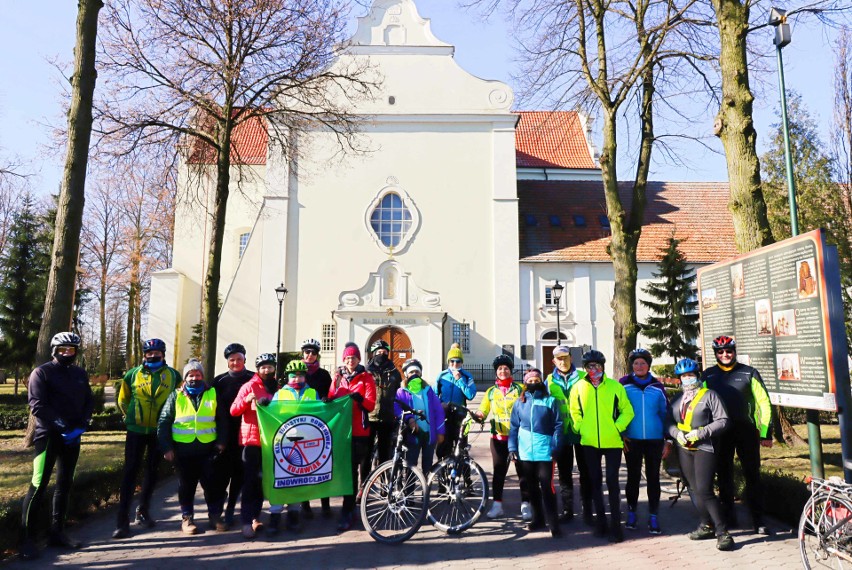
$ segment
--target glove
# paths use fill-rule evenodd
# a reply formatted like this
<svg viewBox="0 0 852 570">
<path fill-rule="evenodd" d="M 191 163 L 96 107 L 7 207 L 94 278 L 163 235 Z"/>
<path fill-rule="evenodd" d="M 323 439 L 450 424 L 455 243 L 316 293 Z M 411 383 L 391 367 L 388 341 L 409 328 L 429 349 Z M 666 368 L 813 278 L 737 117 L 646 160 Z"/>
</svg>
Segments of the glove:
<svg viewBox="0 0 852 570">
<path fill-rule="evenodd" d="M 519 456 L 517 452 L 511 451 L 509 453 L 509 460 L 513 462 L 515 462 L 519 461 Z"/>
<path fill-rule="evenodd" d="M 364 401 L 364 397 L 359 393 L 355 392 L 351 392 L 353 393 L 350 393 L 351 398 L 356 402 L 361 403 Z"/>
<path fill-rule="evenodd" d="M 82 428 L 77 428 L 72 430 L 61 434 L 66 445 L 70 445 L 74 444 L 79 443 L 81 435 L 86 431 Z"/>
<path fill-rule="evenodd" d="M 683 447 L 688 447 L 688 442 L 683 432 L 678 432 L 677 436 L 676 437 L 677 442 Z"/>
<path fill-rule="evenodd" d="M 262 397 L 258 399 L 257 400 L 257 404 L 261 406 L 267 406 L 271 403 L 271 399 L 267 397 Z"/>
<path fill-rule="evenodd" d="M 702 438 L 700 429 L 696 429 L 689 432 L 685 435 L 685 438 L 688 442 L 693 444 L 698 441 Z"/>
</svg>

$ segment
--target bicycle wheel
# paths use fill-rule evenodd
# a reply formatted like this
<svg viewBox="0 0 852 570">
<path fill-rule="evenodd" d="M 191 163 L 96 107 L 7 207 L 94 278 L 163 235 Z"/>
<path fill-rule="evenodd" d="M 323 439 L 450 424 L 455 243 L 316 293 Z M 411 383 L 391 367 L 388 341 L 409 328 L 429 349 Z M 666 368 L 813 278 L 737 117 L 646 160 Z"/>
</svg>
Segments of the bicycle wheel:
<svg viewBox="0 0 852 570">
<path fill-rule="evenodd" d="M 419 469 L 403 466 L 398 467 L 394 478 L 394 461 L 387 461 L 374 470 L 365 484 L 361 502 L 361 518 L 364 526 L 374 540 L 385 543 L 400 543 L 410 538 L 422 525 L 425 519 L 428 502 L 428 490 L 425 477 Z"/>
<path fill-rule="evenodd" d="M 452 534 L 460 533 L 474 525 L 486 509 L 489 489 L 485 472 L 472 458 L 466 458 L 458 470 L 456 458 L 448 457 L 433 467 L 429 475 L 429 510 L 427 514 L 430 523 L 440 530 Z"/>
<path fill-rule="evenodd" d="M 807 569 L 821 569 L 825 568 L 842 569 L 852 569 L 852 505 L 847 498 L 836 495 L 820 494 L 810 498 L 806 504 L 799 523 L 798 535 L 803 566 Z"/>
</svg>

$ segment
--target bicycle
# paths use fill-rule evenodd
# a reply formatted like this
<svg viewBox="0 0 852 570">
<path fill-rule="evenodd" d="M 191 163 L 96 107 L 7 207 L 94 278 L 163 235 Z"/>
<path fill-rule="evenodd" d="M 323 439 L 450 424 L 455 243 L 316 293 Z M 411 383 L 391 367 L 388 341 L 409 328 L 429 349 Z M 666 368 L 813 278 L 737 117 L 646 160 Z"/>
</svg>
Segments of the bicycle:
<svg viewBox="0 0 852 570">
<path fill-rule="evenodd" d="M 411 408 L 403 402 L 396 400 L 402 409 L 399 419 L 399 424 L 393 458 L 379 465 L 369 476 L 363 488 L 360 510 L 362 523 L 372 538 L 380 543 L 395 544 L 401 543 L 413 536 L 425 521 L 428 504 L 428 488 L 426 478 L 420 469 L 407 463 L 406 456 L 405 434 L 408 429 L 403 420 L 404 414 L 413 414 L 421 419 L 425 419 L 425 414 Z"/>
<path fill-rule="evenodd" d="M 833 477 L 827 480 L 809 477 L 811 496 L 805 505 L 798 528 L 798 537 L 803 565 L 806 569 L 821 568 L 852 568 L 852 485 L 847 484 L 837 477 Z"/>
<path fill-rule="evenodd" d="M 458 534 L 473 526 L 485 510 L 487 505 L 489 489 L 485 472 L 472 458 L 469 453 L 471 446 L 466 442 L 474 412 L 463 406 L 451 404 L 447 411 L 448 415 L 457 413 L 466 415 L 465 421 L 459 426 L 459 435 L 452 448 L 450 455 L 433 467 L 428 477 L 429 505 L 427 517 L 432 525 L 448 534 Z"/>
</svg>

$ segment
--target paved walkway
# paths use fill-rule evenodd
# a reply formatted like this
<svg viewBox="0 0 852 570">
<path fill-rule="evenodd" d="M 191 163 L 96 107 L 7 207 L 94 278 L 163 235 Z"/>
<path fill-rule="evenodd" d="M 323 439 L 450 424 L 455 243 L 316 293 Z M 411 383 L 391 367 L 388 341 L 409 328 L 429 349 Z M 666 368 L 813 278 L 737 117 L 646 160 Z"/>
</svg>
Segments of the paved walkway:
<svg viewBox="0 0 852 570">
<path fill-rule="evenodd" d="M 801 567 L 797 543 L 787 528 L 771 539 L 735 530 L 736 551 L 724 554 L 715 550 L 715 541 L 692 542 L 684 534 L 696 526 L 696 514 L 687 496 L 672 506 L 668 499 L 674 491 L 674 481 L 665 481 L 660 518 L 665 534 L 651 537 L 645 529 L 625 531 L 626 541 L 616 545 L 594 537 L 580 519 L 563 526 L 564 538 L 553 540 L 547 532 L 528 533 L 520 520 L 517 479 L 509 477 L 505 506 L 510 517 L 496 521 L 484 519 L 461 536 L 448 536 L 426 525 L 407 543 L 390 547 L 375 542 L 362 529 L 335 535 L 335 520 L 322 519 L 315 501 L 317 519 L 308 522 L 300 535 L 284 532 L 273 538 L 262 537 L 250 542 L 242 539 L 238 530 L 221 533 L 210 531 L 190 538 L 181 534 L 175 478 L 164 483 L 155 493 L 153 515 L 160 521 L 154 530 L 134 530 L 134 536 L 120 541 L 109 538 L 114 526 L 114 510 L 90 519 L 70 531 L 88 546 L 71 554 L 48 548 L 38 563 L 9 562 L 7 568 L 31 568 L 51 565 L 70 568 L 114 568 L 139 567 L 183 570 L 201 564 L 208 568 L 248 569 L 272 564 L 304 569 L 323 568 L 461 568 L 475 570 L 550 568 L 610 568 L 614 570 L 673 569 L 683 570 L 749 568 L 772 570 Z M 474 456 L 491 476 L 487 433 L 474 440 Z M 198 493 L 198 521 L 207 523 L 202 500 Z M 639 509 L 641 523 L 645 518 L 644 488 Z M 331 501 L 337 515 L 340 501 Z M 747 520 L 746 514 L 740 511 L 740 521 Z"/>
</svg>

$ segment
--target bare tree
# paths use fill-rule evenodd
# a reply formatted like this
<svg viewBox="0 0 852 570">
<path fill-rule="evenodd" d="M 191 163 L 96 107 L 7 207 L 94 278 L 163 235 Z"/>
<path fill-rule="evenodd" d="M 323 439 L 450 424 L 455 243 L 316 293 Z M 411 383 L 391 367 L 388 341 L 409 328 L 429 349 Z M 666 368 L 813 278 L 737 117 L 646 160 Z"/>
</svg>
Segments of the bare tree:
<svg viewBox="0 0 852 570">
<path fill-rule="evenodd" d="M 677 3 L 665 0 L 614 1 L 588 0 L 526 2 L 522 0 L 474 0 L 471 4 L 482 6 L 488 14 L 501 6 L 508 10 L 516 27 L 521 31 L 523 71 L 520 77 L 526 95 L 550 100 L 552 105 L 579 107 L 598 113 L 603 118 L 600 162 L 607 210 L 612 236 L 609 248 L 615 275 L 615 289 L 612 301 L 614 328 L 614 368 L 617 375 L 628 370 L 627 355 L 635 345 L 638 331 L 636 290 L 637 274 L 636 254 L 644 216 L 647 182 L 655 136 L 654 117 L 658 73 L 665 60 L 677 58 L 680 54 L 670 46 L 676 35 L 675 29 L 688 19 L 694 0 Z M 628 113 L 639 125 L 639 142 L 632 188 L 626 195 L 618 192 L 618 127 Z M 634 100 L 636 109 L 628 109 Z"/>
<path fill-rule="evenodd" d="M 834 116 L 830 150 L 835 167 L 834 178 L 839 185 L 844 212 L 835 220 L 835 224 L 845 224 L 847 243 L 838 245 L 841 259 L 843 293 L 846 316 L 846 329 L 848 341 L 852 344 L 852 278 L 848 277 L 852 274 L 852 33 L 849 28 L 844 27 L 839 33 L 836 44 L 836 56 L 834 90 L 835 90 Z"/>
<path fill-rule="evenodd" d="M 95 61 L 98 20 L 98 14 L 103 5 L 102 0 L 79 0 L 76 28 L 75 60 L 73 74 L 71 78 L 72 94 L 68 116 L 68 149 L 57 209 L 51 269 L 49 273 L 44 315 L 39 332 L 37 362 L 43 362 L 50 357 L 50 339 L 56 332 L 70 328 L 79 254 L 80 237 L 85 200 L 85 186 L 92 121 L 93 98 L 96 80 Z"/>
<path fill-rule="evenodd" d="M 342 148 L 352 148 L 357 124 L 349 109 L 354 100 L 371 95 L 372 84 L 363 63 L 338 58 L 350 4 L 342 0 L 117 0 L 109 9 L 102 57 L 114 89 L 104 106 L 105 132 L 128 142 L 132 146 L 167 141 L 176 146 L 182 136 L 190 157 L 207 157 L 215 166 L 207 269 L 203 287 L 204 305 L 203 309 L 205 366 L 214 370 L 222 250 L 226 210 L 231 186 L 231 166 L 243 162 L 233 142 L 234 129 L 250 121 L 263 120 L 277 146 L 292 154 L 290 134 L 312 124 L 336 133 Z"/>
</svg>

